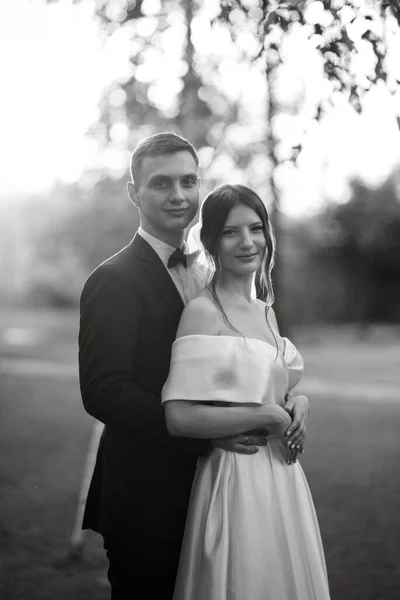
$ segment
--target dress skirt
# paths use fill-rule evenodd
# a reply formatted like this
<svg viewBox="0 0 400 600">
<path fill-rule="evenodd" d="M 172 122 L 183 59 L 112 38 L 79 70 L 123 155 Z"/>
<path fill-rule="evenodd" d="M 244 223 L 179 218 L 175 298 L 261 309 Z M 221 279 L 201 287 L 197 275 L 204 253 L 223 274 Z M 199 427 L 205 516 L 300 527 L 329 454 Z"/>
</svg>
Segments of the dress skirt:
<svg viewBox="0 0 400 600">
<path fill-rule="evenodd" d="M 256 455 L 245 455 L 214 448 L 207 457 L 199 459 L 191 497 L 174 596 L 174 600 L 330 600 L 324 555 L 317 518 L 309 488 L 300 462 L 288 466 L 284 459 L 282 442 L 273 437 Z"/>
</svg>

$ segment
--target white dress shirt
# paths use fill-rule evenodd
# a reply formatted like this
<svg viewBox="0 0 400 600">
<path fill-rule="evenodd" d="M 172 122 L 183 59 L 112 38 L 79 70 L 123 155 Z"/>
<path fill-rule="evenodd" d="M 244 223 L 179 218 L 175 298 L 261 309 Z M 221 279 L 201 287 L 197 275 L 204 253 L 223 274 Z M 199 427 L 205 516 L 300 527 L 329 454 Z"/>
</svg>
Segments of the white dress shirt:
<svg viewBox="0 0 400 600">
<path fill-rule="evenodd" d="M 185 305 L 192 299 L 197 296 L 203 287 L 205 282 L 204 274 L 204 267 L 197 262 L 198 252 L 188 254 L 188 247 L 185 240 L 181 247 L 182 251 L 187 255 L 187 269 L 181 264 L 168 269 L 167 263 L 171 255 L 177 248 L 169 245 L 145 231 L 139 226 L 138 233 L 153 249 L 157 254 L 165 267 L 176 287 Z"/>
</svg>

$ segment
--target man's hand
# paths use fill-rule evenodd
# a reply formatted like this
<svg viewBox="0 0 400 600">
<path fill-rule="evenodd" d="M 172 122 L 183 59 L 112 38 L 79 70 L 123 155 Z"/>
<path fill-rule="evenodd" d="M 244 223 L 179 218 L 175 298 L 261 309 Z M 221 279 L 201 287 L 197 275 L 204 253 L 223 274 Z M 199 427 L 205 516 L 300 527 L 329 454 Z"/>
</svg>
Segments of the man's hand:
<svg viewBox="0 0 400 600">
<path fill-rule="evenodd" d="M 267 443 L 268 430 L 253 430 L 246 433 L 215 439 L 211 441 L 212 445 L 222 449 L 228 451 L 251 455 L 257 453 L 259 450 L 258 446 L 265 446 Z"/>
<path fill-rule="evenodd" d="M 291 415 L 293 420 L 291 425 L 285 433 L 286 439 L 286 444 L 291 452 L 291 461 L 296 462 L 298 453 L 303 453 L 303 445 L 306 439 L 310 406 L 308 398 L 304 395 L 290 397 L 286 403 L 284 409 Z"/>
</svg>

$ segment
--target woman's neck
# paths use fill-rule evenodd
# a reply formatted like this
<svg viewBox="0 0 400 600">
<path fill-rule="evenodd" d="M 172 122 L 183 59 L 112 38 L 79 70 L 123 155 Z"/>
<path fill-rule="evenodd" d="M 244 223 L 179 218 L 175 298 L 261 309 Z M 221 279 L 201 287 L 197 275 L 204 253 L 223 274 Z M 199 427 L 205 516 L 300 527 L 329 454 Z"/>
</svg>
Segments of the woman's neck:
<svg viewBox="0 0 400 600">
<path fill-rule="evenodd" d="M 222 271 L 217 282 L 216 288 L 218 295 L 236 303 L 249 303 L 254 300 L 252 293 L 252 289 L 254 274 L 250 274 L 245 276 L 237 276 L 230 272 Z"/>
</svg>

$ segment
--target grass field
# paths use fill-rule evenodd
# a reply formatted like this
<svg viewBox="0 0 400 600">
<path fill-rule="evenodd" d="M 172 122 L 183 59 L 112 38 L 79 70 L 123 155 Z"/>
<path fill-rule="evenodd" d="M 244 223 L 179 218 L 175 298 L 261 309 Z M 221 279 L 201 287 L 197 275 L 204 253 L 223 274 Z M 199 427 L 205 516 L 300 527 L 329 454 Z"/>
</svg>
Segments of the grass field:
<svg viewBox="0 0 400 600">
<path fill-rule="evenodd" d="M 82 561 L 69 559 L 69 543 L 74 522 L 81 478 L 93 421 L 82 409 L 76 375 L 77 315 L 70 313 L 25 313 L 12 311 L 0 313 L 0 599 L 5 600 L 106 600 L 109 596 L 105 561 L 100 540 L 95 534 L 87 534 Z M 322 532 L 333 600 L 398 600 L 400 585 L 400 482 L 398 465 L 400 454 L 400 353 L 399 330 L 372 329 L 363 340 L 350 328 L 325 329 L 296 331 L 296 340 L 305 358 L 306 370 L 303 389 L 311 392 L 312 410 L 307 448 L 302 460 L 313 494 Z"/>
</svg>

